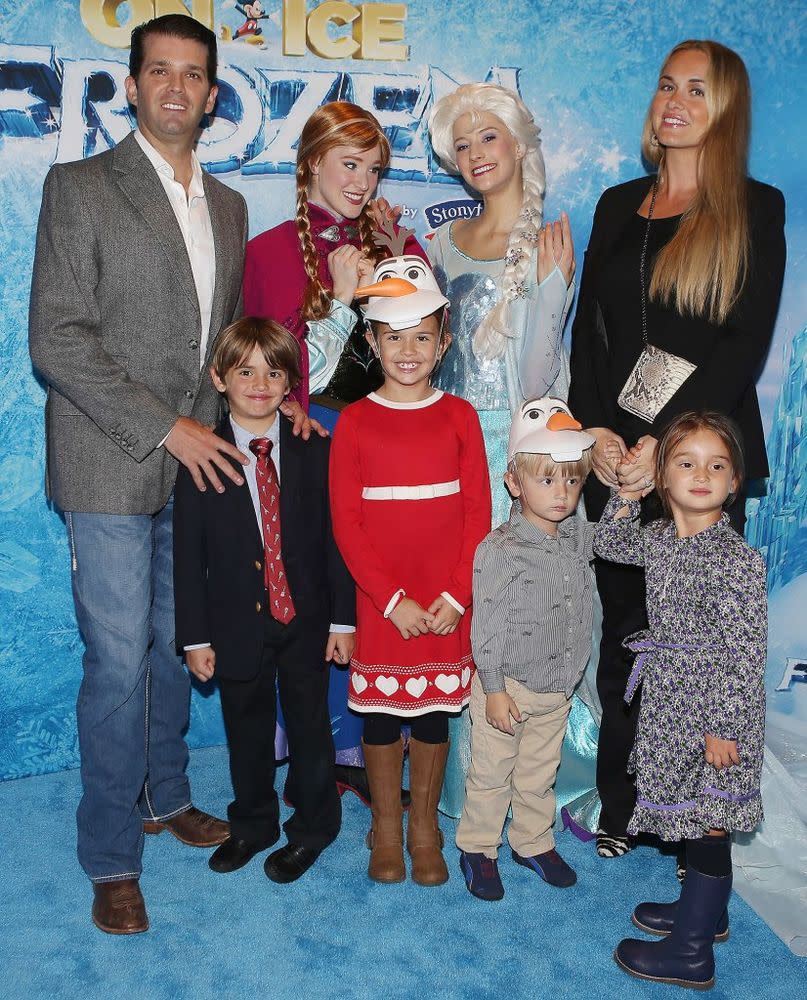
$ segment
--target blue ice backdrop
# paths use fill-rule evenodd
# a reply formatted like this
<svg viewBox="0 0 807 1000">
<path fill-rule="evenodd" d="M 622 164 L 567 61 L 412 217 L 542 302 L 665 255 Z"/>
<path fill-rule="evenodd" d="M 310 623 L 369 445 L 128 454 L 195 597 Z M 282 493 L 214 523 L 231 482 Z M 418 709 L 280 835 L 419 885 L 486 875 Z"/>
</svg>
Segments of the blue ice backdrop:
<svg viewBox="0 0 807 1000">
<path fill-rule="evenodd" d="M 199 154 L 207 167 L 247 197 L 253 236 L 291 215 L 294 149 L 303 121 L 319 103 L 344 96 L 375 110 L 393 143 L 394 159 L 382 193 L 399 205 L 422 239 L 469 195 L 438 167 L 429 146 L 425 124 L 432 102 L 461 82 L 490 79 L 518 88 L 540 124 L 548 175 L 547 218 L 568 210 L 581 262 L 596 201 L 604 188 L 642 173 L 638 136 L 663 55 L 686 37 L 714 37 L 739 51 L 749 67 L 754 95 L 752 174 L 782 189 L 787 199 L 789 262 L 775 339 L 759 384 L 773 470 L 768 496 L 752 506 L 749 536 L 768 556 L 771 581 L 771 640 L 768 671 L 770 702 L 769 732 L 803 803 L 807 785 L 803 749 L 807 727 L 807 639 L 803 622 L 807 598 L 807 513 L 805 509 L 805 366 L 807 362 L 803 137 L 807 133 L 804 53 L 805 5 L 797 0 L 781 0 L 774 9 L 750 0 L 707 0 L 696 7 L 660 0 L 653 3 L 623 0 L 443 0 L 406 3 L 407 62 L 333 61 L 314 56 L 284 57 L 281 53 L 279 0 L 265 0 L 263 47 L 237 41 L 221 42 L 219 114 L 203 136 Z M 0 409 L 3 445 L 0 469 L 0 778 L 12 778 L 77 765 L 74 705 L 81 672 L 82 645 L 74 623 L 64 522 L 44 497 L 43 388 L 30 368 L 26 344 L 27 308 L 33 246 L 42 183 L 51 162 L 88 156 L 118 141 L 133 125 L 122 92 L 127 51 L 102 46 L 81 23 L 78 0 L 53 0 L 45 6 L 0 0 L 0 223 L 3 232 L 0 277 L 3 306 Z M 216 696 L 194 692 L 189 740 L 195 747 L 224 741 Z M 236 29 L 243 20 L 231 3 L 215 3 L 216 32 Z"/>
</svg>

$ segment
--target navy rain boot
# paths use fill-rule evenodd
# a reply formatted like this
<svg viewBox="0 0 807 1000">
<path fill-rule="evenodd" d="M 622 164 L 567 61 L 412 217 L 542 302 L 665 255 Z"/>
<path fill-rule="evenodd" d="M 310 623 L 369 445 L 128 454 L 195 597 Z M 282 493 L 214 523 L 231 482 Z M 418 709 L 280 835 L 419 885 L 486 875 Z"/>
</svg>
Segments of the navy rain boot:
<svg viewBox="0 0 807 1000">
<path fill-rule="evenodd" d="M 710 989 L 714 984 L 714 966 L 713 943 L 718 923 L 725 910 L 731 890 L 732 878 L 707 876 L 690 867 L 684 883 L 671 933 L 661 941 L 651 942 L 625 938 L 616 948 L 614 957 L 618 965 L 626 972 L 638 978 L 698 989 Z"/>
<path fill-rule="evenodd" d="M 635 909 L 631 917 L 633 925 L 643 932 L 660 936 L 667 936 L 672 930 L 678 908 L 678 901 L 667 903 L 661 903 L 647 902 L 639 904 Z M 729 939 L 729 923 L 727 909 L 721 916 L 718 922 L 714 939 L 715 943 L 723 943 Z"/>
</svg>

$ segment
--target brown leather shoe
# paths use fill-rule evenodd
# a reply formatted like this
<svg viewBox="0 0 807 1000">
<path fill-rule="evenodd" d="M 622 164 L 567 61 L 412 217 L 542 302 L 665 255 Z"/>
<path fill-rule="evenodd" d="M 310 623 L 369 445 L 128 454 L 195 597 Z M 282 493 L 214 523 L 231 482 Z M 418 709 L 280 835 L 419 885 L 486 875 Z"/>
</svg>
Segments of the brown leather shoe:
<svg viewBox="0 0 807 1000">
<path fill-rule="evenodd" d="M 223 843 L 230 835 L 230 828 L 228 823 L 192 807 L 165 821 L 144 820 L 143 827 L 146 833 L 157 834 L 167 829 L 179 840 L 186 845 L 203 848 L 216 846 Z"/>
<path fill-rule="evenodd" d="M 407 849 L 412 861 L 412 881 L 424 886 L 440 885 L 448 880 L 448 870 L 442 853 L 443 835 L 439 828 L 437 812 L 445 771 L 449 743 L 435 744 L 424 743 L 413 738 L 409 745 L 410 784 L 411 804 L 408 816 L 407 835 Z"/>
<path fill-rule="evenodd" d="M 93 884 L 94 900 L 92 908 L 92 920 L 99 929 L 110 934 L 132 934 L 145 932 L 149 927 L 144 901 L 137 878 Z"/>
</svg>

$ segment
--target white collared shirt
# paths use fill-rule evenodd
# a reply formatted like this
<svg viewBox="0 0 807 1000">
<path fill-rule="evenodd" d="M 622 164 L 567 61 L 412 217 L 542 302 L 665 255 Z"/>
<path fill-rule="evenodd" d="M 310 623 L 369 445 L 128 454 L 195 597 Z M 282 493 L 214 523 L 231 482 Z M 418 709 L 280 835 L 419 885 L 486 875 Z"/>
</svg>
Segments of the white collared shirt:
<svg viewBox="0 0 807 1000">
<path fill-rule="evenodd" d="M 258 436 L 241 427 L 230 415 L 230 423 L 233 431 L 236 448 L 249 458 L 249 464 L 242 469 L 248 486 L 259 530 L 260 537 L 263 538 L 263 532 L 256 474 L 256 457 L 249 449 L 249 443 Z M 272 424 L 260 437 L 268 439 L 272 444 L 270 459 L 274 465 L 280 485 L 280 418 L 277 413 Z"/>
<path fill-rule="evenodd" d="M 199 364 L 201 369 L 204 363 L 210 331 L 212 305 L 215 282 L 215 250 L 211 220 L 204 189 L 202 169 L 195 151 L 192 151 L 192 177 L 187 194 L 183 185 L 175 179 L 173 168 L 139 130 L 135 130 L 134 137 L 156 171 L 168 198 L 181 231 L 188 255 L 196 289 L 201 319 Z"/>
</svg>

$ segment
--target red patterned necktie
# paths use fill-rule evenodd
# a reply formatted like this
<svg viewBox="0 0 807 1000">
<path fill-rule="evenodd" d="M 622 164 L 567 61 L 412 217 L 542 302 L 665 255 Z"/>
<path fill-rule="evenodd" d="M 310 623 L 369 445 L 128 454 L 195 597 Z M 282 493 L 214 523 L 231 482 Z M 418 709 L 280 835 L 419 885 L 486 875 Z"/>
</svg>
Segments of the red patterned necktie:
<svg viewBox="0 0 807 1000">
<path fill-rule="evenodd" d="M 249 444 L 249 448 L 256 457 L 256 476 L 264 544 L 264 579 L 268 597 L 270 614 L 281 623 L 288 624 L 295 616 L 295 610 L 282 560 L 281 548 L 280 500 L 278 479 L 274 464 L 270 457 L 272 442 L 266 438 L 255 438 Z"/>
</svg>

